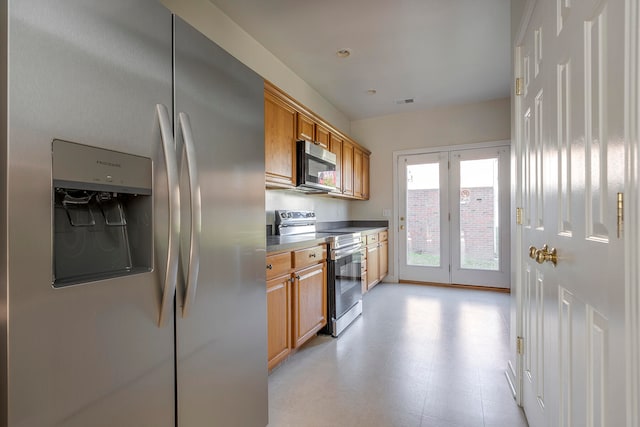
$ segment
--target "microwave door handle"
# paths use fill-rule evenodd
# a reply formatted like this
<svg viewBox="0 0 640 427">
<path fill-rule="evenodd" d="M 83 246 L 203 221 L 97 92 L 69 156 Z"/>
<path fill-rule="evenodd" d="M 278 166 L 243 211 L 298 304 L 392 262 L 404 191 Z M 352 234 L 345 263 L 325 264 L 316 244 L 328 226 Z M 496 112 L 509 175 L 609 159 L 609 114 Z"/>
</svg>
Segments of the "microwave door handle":
<svg viewBox="0 0 640 427">
<path fill-rule="evenodd" d="M 178 125 L 183 137 L 187 171 L 189 180 L 190 193 L 191 226 L 188 264 L 186 281 L 186 287 L 184 303 L 182 309 L 182 318 L 187 317 L 194 302 L 197 288 L 199 271 L 200 253 L 201 215 L 201 195 L 196 161 L 196 157 L 193 134 L 189 118 L 186 113 L 180 112 L 178 116 Z"/>
<path fill-rule="evenodd" d="M 176 287 L 178 271 L 179 240 L 180 224 L 180 205 L 179 180 L 177 162 L 171 123 L 166 105 L 157 104 L 156 109 L 160 130 L 167 176 L 169 210 L 168 215 L 169 229 L 168 244 L 165 275 L 163 285 L 162 297 L 158 322 L 158 327 L 163 327 L 167 317 L 169 316 Z"/>
</svg>

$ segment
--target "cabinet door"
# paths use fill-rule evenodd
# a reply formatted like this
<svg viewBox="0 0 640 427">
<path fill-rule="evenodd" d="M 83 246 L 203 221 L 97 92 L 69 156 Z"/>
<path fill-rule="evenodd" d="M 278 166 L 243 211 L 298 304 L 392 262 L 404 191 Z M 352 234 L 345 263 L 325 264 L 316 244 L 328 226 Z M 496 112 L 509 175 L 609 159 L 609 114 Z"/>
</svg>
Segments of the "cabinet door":
<svg viewBox="0 0 640 427">
<path fill-rule="evenodd" d="M 354 145 L 344 139 L 343 143 L 342 158 L 342 176 L 343 194 L 351 196 L 354 196 L 353 177 L 354 148 Z"/>
<path fill-rule="evenodd" d="M 381 281 L 388 273 L 388 241 L 384 241 L 380 242 L 379 251 L 379 280 Z"/>
<path fill-rule="evenodd" d="M 362 273 L 361 286 L 363 295 L 368 291 L 367 268 L 367 248 L 365 247 L 361 249 L 361 275 Z"/>
<path fill-rule="evenodd" d="M 336 155 L 336 184 L 337 192 L 342 193 L 343 191 L 343 182 L 342 175 L 343 167 L 342 163 L 343 155 L 342 156 L 343 148 L 343 140 L 333 134 L 329 134 L 329 150 Z"/>
<path fill-rule="evenodd" d="M 357 147 L 354 147 L 353 173 L 353 181 L 354 197 L 362 199 L 363 197 L 363 180 L 362 182 L 363 174 L 363 151 Z"/>
<path fill-rule="evenodd" d="M 378 283 L 379 279 L 379 247 L 377 243 L 367 248 L 367 274 L 368 282 L 367 286 L 369 290 Z"/>
<path fill-rule="evenodd" d="M 312 119 L 301 113 L 297 113 L 297 139 L 301 140 L 305 140 L 313 142 L 315 141 L 315 123 Z"/>
<path fill-rule="evenodd" d="M 368 200 L 370 196 L 370 158 L 369 154 L 363 153 L 362 170 L 362 197 L 364 200 Z"/>
<path fill-rule="evenodd" d="M 267 281 L 267 319 L 268 341 L 268 368 L 271 369 L 287 357 L 291 350 L 291 274 L 286 274 Z"/>
<path fill-rule="evenodd" d="M 327 298 L 326 279 L 326 262 L 298 271 L 294 273 L 295 277 L 293 293 L 294 347 L 298 347 L 311 338 L 320 329 L 327 324 L 327 306 L 326 302 Z"/>
<path fill-rule="evenodd" d="M 295 186 L 295 147 L 296 125 L 296 112 L 292 107 L 270 93 L 265 91 L 264 109 L 265 121 L 265 158 L 266 182 L 279 186 L 290 187 Z"/>
<path fill-rule="evenodd" d="M 330 134 L 329 130 L 322 126 L 323 125 L 316 124 L 316 142 L 324 148 L 329 150 L 330 142 Z M 339 162 L 339 159 L 336 160 Z"/>
</svg>

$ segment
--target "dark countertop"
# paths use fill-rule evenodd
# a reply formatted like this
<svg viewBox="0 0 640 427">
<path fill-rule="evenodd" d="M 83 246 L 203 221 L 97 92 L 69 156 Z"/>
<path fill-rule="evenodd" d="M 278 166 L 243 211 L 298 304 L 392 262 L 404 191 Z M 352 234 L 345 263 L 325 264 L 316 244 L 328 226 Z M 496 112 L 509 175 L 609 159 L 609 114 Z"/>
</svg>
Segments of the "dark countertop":
<svg viewBox="0 0 640 427">
<path fill-rule="evenodd" d="M 267 236 L 266 248 L 267 253 L 276 252 L 288 251 L 300 249 L 320 244 L 326 244 L 334 231 L 336 235 L 352 232 L 359 232 L 363 235 L 366 235 L 386 230 L 389 227 L 376 224 L 369 226 L 341 226 L 337 228 L 324 228 L 317 233 L 310 233 L 286 236 L 275 235 Z"/>
</svg>

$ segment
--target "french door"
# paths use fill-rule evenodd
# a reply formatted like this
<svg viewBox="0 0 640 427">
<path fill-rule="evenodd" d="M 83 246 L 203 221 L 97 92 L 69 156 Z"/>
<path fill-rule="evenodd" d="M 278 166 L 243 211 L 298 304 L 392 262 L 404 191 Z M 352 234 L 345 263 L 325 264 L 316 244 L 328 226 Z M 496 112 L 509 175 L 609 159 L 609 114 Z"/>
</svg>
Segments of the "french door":
<svg viewBox="0 0 640 427">
<path fill-rule="evenodd" d="M 399 210 L 399 280 L 501 287 L 509 287 L 509 225 L 508 220 L 509 198 L 509 146 L 495 147 L 405 155 L 398 156 Z"/>
</svg>

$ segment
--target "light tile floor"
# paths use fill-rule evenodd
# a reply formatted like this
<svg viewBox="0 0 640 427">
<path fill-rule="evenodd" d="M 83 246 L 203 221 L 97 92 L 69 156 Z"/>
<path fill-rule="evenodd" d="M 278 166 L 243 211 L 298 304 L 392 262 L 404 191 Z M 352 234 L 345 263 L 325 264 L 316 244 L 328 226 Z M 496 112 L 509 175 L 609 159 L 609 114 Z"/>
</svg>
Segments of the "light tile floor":
<svg viewBox="0 0 640 427">
<path fill-rule="evenodd" d="M 398 284 L 380 284 L 364 297 L 364 314 L 337 339 L 325 336 L 315 337 L 269 376 L 269 401 L 270 427 L 370 427 L 402 426 L 455 427 L 478 426 L 512 427 L 527 426 L 525 416 L 512 397 L 504 375 L 508 357 L 509 295 L 485 291 Z"/>
</svg>

